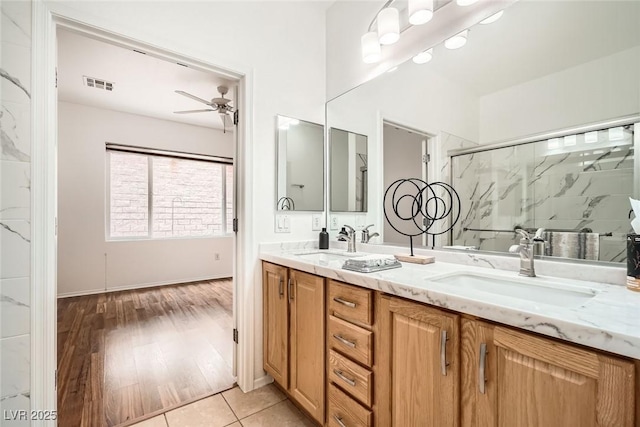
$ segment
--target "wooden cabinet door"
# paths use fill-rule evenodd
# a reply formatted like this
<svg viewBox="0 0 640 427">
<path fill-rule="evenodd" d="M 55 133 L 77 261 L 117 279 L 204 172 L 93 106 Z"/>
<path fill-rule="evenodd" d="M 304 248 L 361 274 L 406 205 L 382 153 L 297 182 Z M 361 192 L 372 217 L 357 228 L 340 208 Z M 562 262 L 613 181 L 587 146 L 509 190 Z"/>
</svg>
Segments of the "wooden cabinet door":
<svg viewBox="0 0 640 427">
<path fill-rule="evenodd" d="M 634 367 L 631 362 L 548 339 L 477 321 L 464 319 L 462 323 L 462 426 L 467 427 L 622 427 L 632 427 L 634 418 Z"/>
<path fill-rule="evenodd" d="M 324 424 L 325 368 L 325 311 L 324 278 L 291 269 L 290 274 L 291 281 L 290 298 L 290 383 L 289 390 L 294 399 L 314 417 L 319 423 Z"/>
<path fill-rule="evenodd" d="M 284 388 L 288 387 L 288 345 L 289 339 L 288 308 L 288 291 L 287 287 L 288 275 L 288 268 L 264 262 L 263 263 L 263 367 L 274 379 L 278 383 Z"/>
<path fill-rule="evenodd" d="M 457 315 L 399 298 L 383 296 L 379 300 L 377 310 L 379 323 L 379 332 L 376 341 L 376 357 L 379 368 L 376 374 L 376 403 L 377 409 L 376 426 L 381 427 L 457 427 L 459 420 L 459 320 Z"/>
</svg>

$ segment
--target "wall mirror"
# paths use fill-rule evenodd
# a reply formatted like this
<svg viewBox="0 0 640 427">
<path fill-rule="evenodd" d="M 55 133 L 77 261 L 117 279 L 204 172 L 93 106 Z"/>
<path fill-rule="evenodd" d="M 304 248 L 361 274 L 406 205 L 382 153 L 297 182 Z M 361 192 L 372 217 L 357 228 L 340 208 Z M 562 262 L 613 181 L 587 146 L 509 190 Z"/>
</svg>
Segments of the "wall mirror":
<svg viewBox="0 0 640 427">
<path fill-rule="evenodd" d="M 336 128 L 330 128 L 329 132 L 330 150 L 330 210 L 336 212 L 367 212 L 368 169 L 367 136 Z"/>
<path fill-rule="evenodd" d="M 464 47 L 450 50 L 442 44 L 431 46 L 431 60 L 421 65 L 410 60 L 327 103 L 327 127 L 351 130 L 369 137 L 368 209 L 366 223 L 375 223 L 377 231 L 384 228 L 383 199 L 385 188 L 385 170 L 391 167 L 387 146 L 394 144 L 394 165 L 405 164 L 408 171 L 421 170 L 420 162 L 425 161 L 427 182 L 443 181 L 452 184 L 461 196 L 460 220 L 452 231 L 428 240 L 427 246 L 453 246 L 503 252 L 518 240 L 513 228 L 548 229 L 546 255 L 582 259 L 592 262 L 620 262 L 625 260 L 625 234 L 630 232 L 628 196 L 640 196 L 640 160 L 636 154 L 640 139 L 640 1 L 556 1 L 534 2 L 519 1 L 506 8 L 502 17 L 491 24 L 471 26 Z M 401 148 L 405 142 L 393 139 L 393 133 L 385 132 L 385 123 L 392 123 L 421 135 L 428 135 L 424 157 L 419 146 Z M 383 242 L 394 242 L 383 229 Z M 415 138 L 415 144 L 422 144 L 423 139 Z"/>
<path fill-rule="evenodd" d="M 324 211 L 324 129 L 323 125 L 279 115 L 276 118 L 276 145 L 277 149 L 276 158 L 276 209 L 294 211 Z"/>
</svg>

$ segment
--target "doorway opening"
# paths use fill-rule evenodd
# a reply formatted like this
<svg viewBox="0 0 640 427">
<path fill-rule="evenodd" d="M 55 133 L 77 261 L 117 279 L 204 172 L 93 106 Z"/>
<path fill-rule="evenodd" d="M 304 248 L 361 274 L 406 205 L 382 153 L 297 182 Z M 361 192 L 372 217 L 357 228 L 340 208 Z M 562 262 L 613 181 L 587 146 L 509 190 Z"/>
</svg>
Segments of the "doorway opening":
<svg viewBox="0 0 640 427">
<path fill-rule="evenodd" d="M 383 189 L 385 190 L 398 179 L 416 178 L 427 182 L 429 155 L 428 150 L 429 142 L 432 136 L 425 132 L 392 122 L 383 120 Z M 383 232 L 383 242 L 388 243 L 408 245 L 408 238 L 404 235 L 399 233 L 385 221 Z M 415 240 L 419 245 L 426 246 L 428 237 L 424 234 Z M 410 212 L 401 213 L 404 217 L 408 217 Z M 411 205 L 405 206 L 410 209 Z"/>
<path fill-rule="evenodd" d="M 235 383 L 236 263 L 235 213 L 238 135 L 236 124 L 239 77 L 191 66 L 169 57 L 158 57 L 138 46 L 122 46 L 95 35 L 57 26 L 58 135 L 57 158 L 58 197 L 57 286 L 58 299 L 58 417 L 62 425 L 116 425 L 156 415 L 232 387 Z"/>
</svg>

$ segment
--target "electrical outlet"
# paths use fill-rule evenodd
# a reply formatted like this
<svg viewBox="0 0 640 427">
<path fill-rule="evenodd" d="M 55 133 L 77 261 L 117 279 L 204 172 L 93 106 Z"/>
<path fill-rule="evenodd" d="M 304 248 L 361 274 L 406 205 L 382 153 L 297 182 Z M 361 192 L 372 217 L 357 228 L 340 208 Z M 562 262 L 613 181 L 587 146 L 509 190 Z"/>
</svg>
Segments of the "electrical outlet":
<svg viewBox="0 0 640 427">
<path fill-rule="evenodd" d="M 312 230 L 315 231 L 320 231 L 322 227 L 322 214 L 312 214 Z"/>
<path fill-rule="evenodd" d="M 336 230 L 339 228 L 338 223 L 339 225 L 338 217 L 334 215 L 332 215 L 330 219 L 330 229 L 332 230 Z"/>
<path fill-rule="evenodd" d="M 215 253 L 214 257 L 215 261 L 219 261 L 220 259 L 220 255 L 219 253 Z"/>
</svg>

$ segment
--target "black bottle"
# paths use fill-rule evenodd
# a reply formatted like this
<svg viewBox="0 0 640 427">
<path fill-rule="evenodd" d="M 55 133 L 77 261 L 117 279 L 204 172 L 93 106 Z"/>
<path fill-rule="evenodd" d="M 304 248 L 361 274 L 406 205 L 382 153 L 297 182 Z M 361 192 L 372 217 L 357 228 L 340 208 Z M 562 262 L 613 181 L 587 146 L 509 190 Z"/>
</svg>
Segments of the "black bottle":
<svg viewBox="0 0 640 427">
<path fill-rule="evenodd" d="M 322 230 L 319 234 L 319 249 L 328 249 L 329 247 L 329 235 L 325 228 L 322 228 Z"/>
</svg>

